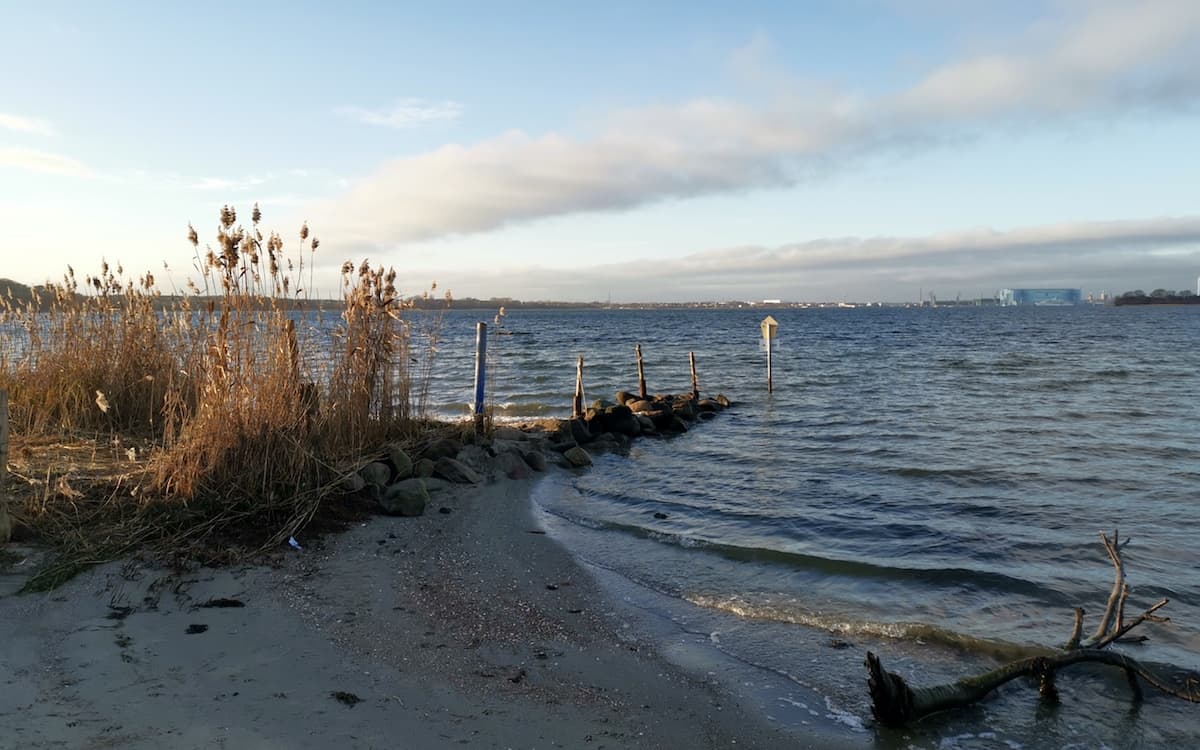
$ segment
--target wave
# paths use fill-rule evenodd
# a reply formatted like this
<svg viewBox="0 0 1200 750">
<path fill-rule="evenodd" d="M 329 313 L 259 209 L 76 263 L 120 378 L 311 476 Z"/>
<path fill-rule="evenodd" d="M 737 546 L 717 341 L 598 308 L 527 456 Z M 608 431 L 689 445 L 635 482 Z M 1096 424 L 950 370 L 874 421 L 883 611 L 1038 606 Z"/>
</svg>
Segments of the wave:
<svg viewBox="0 0 1200 750">
<path fill-rule="evenodd" d="M 738 597 L 723 597 L 707 595 L 685 595 L 683 599 L 697 606 L 735 615 L 741 618 L 799 625 L 839 635 L 854 637 L 873 637 L 936 645 L 968 653 L 990 656 L 1002 662 L 1050 653 L 1052 649 L 984 638 L 925 623 L 858 620 L 835 614 L 807 611 L 795 604 L 753 603 Z"/>
<path fill-rule="evenodd" d="M 1020 594 L 1040 599 L 1046 598 L 1044 590 L 1034 582 L 1000 573 L 962 568 L 922 568 L 889 566 L 858 560 L 848 560 L 758 546 L 743 546 L 686 535 L 650 529 L 639 525 L 577 516 L 546 507 L 548 512 L 576 525 L 603 531 L 613 531 L 685 549 L 697 550 L 739 562 L 761 562 L 827 574 L 867 579 L 919 582 L 923 584 L 947 587 L 969 585 Z"/>
</svg>

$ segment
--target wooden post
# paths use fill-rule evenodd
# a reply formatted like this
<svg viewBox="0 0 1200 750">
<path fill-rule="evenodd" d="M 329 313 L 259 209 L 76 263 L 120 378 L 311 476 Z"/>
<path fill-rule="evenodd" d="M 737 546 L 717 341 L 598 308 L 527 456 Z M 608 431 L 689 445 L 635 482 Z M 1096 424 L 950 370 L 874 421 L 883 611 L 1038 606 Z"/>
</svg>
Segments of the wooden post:
<svg viewBox="0 0 1200 750">
<path fill-rule="evenodd" d="M 584 359 L 582 355 L 578 357 L 576 386 L 573 404 L 573 418 L 577 419 L 582 417 L 584 413 L 583 408 L 584 399 L 583 378 L 583 369 Z"/>
<path fill-rule="evenodd" d="M 689 352 L 689 356 L 691 372 L 692 386 L 692 395 L 694 400 L 699 400 L 699 393 L 697 372 L 694 352 Z"/>
<path fill-rule="evenodd" d="M 487 325 L 483 322 L 477 322 L 477 349 L 475 362 L 474 389 L 474 419 L 476 433 L 482 433 L 484 424 L 484 408 L 486 388 L 486 365 Z"/>
<path fill-rule="evenodd" d="M 11 538 L 12 526 L 8 511 L 7 478 L 7 468 L 9 449 L 8 409 L 8 392 L 0 389 L 0 544 L 7 543 Z"/>
<path fill-rule="evenodd" d="M 638 376 L 639 398 L 643 401 L 647 399 L 647 393 L 641 348 L 640 343 L 635 346 L 636 357 L 637 361 Z"/>
</svg>

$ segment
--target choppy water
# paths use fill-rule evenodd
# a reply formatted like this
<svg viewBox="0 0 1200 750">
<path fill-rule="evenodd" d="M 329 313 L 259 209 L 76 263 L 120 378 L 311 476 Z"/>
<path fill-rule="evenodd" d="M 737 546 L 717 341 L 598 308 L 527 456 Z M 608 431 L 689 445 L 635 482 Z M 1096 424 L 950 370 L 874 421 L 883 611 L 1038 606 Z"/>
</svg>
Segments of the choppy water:
<svg viewBox="0 0 1200 750">
<path fill-rule="evenodd" d="M 1200 707 L 1156 696 L 1132 709 L 1124 681 L 1083 669 L 1063 674 L 1061 708 L 1039 707 L 1035 690 L 1015 686 L 971 713 L 933 719 L 904 734 L 877 730 L 870 723 L 860 659 L 868 647 L 917 685 L 956 679 L 1015 652 L 1008 644 L 1060 645 L 1069 635 L 1072 607 L 1084 606 L 1093 626 L 1105 603 L 1113 575 L 1097 533 L 1117 526 L 1134 540 L 1125 552 L 1133 612 L 1166 596 L 1174 625 L 1144 625 L 1150 644 L 1124 647 L 1137 658 L 1200 669 L 1200 405 L 1200 308 L 822 309 L 771 311 L 780 324 L 772 395 L 767 393 L 758 310 L 511 312 L 505 324 L 516 335 L 493 337 L 494 399 L 508 416 L 566 416 L 574 386 L 574 358 L 584 355 L 589 399 L 636 387 L 633 344 L 642 343 L 651 391 L 683 391 L 689 387 L 687 352 L 696 351 L 702 392 L 728 394 L 737 408 L 677 439 L 636 442 L 630 457 L 603 456 L 593 470 L 542 485 L 536 496 L 550 528 L 583 558 L 628 585 L 629 599 L 660 612 L 728 657 L 730 678 L 762 687 L 764 708 L 785 723 L 830 716 L 885 745 L 959 747 L 1151 747 L 1200 738 Z M 475 313 L 449 314 L 435 391 L 445 411 L 461 414 L 470 395 Z M 832 636 L 854 644 L 840 651 L 827 646 Z M 790 687 L 816 692 L 801 701 Z"/>
</svg>

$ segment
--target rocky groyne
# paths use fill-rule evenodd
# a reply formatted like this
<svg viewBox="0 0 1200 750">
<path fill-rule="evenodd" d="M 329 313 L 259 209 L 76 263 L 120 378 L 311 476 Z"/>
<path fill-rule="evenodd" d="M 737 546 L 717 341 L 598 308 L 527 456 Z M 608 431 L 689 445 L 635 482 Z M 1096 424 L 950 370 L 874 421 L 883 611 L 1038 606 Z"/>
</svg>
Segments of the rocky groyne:
<svg viewBox="0 0 1200 750">
<path fill-rule="evenodd" d="M 438 493 L 453 486 L 491 483 L 503 479 L 528 479 L 554 465 L 578 470 L 592 465 L 592 455 L 609 452 L 627 453 L 634 439 L 663 439 L 686 432 L 697 423 L 709 420 L 732 405 L 726 397 L 700 398 L 693 393 L 646 396 L 618 390 L 613 401 L 597 400 L 580 416 L 570 419 L 500 426 L 477 433 L 471 425 L 428 439 L 414 448 L 391 444 L 343 480 L 343 493 L 374 503 L 382 514 L 404 516 L 422 516 Z"/>
</svg>

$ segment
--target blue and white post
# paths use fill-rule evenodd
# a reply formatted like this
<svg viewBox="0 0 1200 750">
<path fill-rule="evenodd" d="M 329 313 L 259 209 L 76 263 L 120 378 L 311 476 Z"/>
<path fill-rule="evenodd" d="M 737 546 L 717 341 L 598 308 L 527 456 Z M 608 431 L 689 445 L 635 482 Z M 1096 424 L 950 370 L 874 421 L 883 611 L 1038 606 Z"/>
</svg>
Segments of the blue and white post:
<svg viewBox="0 0 1200 750">
<path fill-rule="evenodd" d="M 486 387 L 486 359 L 487 337 L 487 324 L 479 321 L 477 325 L 475 370 L 474 381 L 474 417 L 476 434 L 482 433 L 484 424 L 484 410 Z"/>
</svg>

